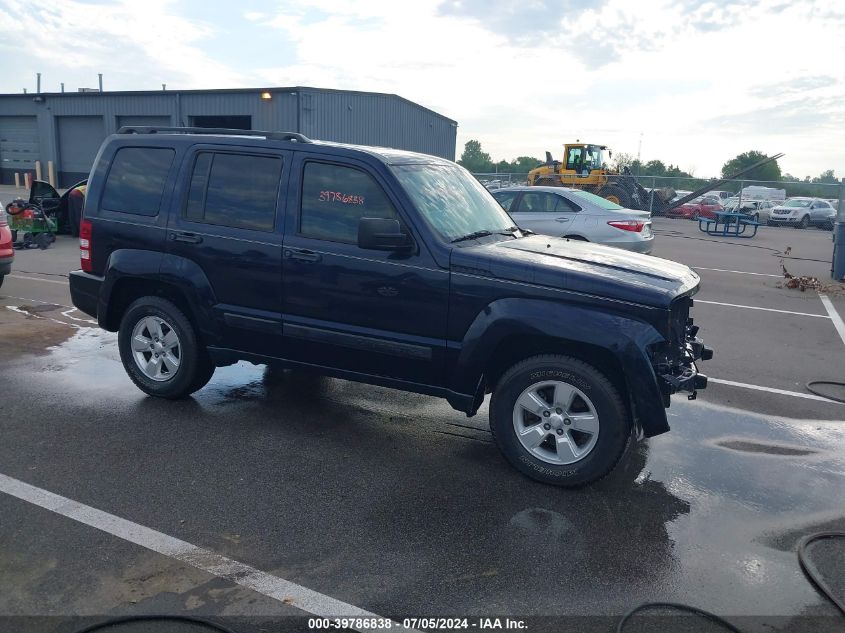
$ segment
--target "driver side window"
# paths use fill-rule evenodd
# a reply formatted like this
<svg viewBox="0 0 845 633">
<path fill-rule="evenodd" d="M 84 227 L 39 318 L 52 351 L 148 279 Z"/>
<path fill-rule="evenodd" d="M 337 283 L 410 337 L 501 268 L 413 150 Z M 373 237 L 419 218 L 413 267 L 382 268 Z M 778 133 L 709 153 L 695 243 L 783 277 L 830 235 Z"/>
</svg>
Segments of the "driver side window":
<svg viewBox="0 0 845 633">
<path fill-rule="evenodd" d="M 304 166 L 299 232 L 304 237 L 356 245 L 359 221 L 361 217 L 399 219 L 394 207 L 379 184 L 368 174 L 356 168 L 326 163 L 308 162 Z"/>
</svg>

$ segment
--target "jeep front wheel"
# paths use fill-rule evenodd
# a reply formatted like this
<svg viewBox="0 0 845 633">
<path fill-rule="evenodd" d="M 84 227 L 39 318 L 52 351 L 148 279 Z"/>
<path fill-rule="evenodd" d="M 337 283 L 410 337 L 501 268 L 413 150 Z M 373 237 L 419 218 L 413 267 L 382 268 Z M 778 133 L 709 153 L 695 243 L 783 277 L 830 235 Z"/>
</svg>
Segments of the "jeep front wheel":
<svg viewBox="0 0 845 633">
<path fill-rule="evenodd" d="M 559 355 L 544 355 L 527 359 L 515 365 L 503 375 L 493 393 L 490 409 L 491 430 L 499 448 L 513 466 L 535 480 L 566 487 L 576 487 L 599 480 L 610 472 L 622 456 L 630 436 L 630 423 L 628 414 L 617 389 L 606 376 L 592 366 L 575 358 Z"/>
<path fill-rule="evenodd" d="M 203 387 L 211 377 L 214 367 L 204 348 L 199 344 L 192 324 L 172 302 L 158 297 L 142 297 L 130 305 L 121 321 L 118 337 L 120 356 L 127 374 L 140 389 L 149 395 L 171 399 L 182 398 Z"/>
</svg>

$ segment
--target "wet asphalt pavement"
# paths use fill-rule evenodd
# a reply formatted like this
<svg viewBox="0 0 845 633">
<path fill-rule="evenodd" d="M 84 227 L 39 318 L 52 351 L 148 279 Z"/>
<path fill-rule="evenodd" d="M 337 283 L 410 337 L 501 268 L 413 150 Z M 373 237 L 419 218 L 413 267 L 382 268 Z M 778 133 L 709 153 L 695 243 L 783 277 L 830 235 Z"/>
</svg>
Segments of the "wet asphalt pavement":
<svg viewBox="0 0 845 633">
<path fill-rule="evenodd" d="M 7 279 L 0 301 L 14 309 L 0 312 L 0 473 L 211 550 L 358 607 L 397 619 L 422 616 L 527 617 L 530 630 L 612 630 L 619 615 L 643 601 L 682 601 L 726 616 L 744 631 L 843 631 L 845 619 L 809 584 L 798 567 L 795 548 L 800 536 L 824 529 L 845 529 L 845 425 L 842 405 L 714 384 L 695 402 L 675 397 L 669 412 L 672 432 L 635 445 L 608 479 L 578 491 L 566 491 L 532 482 L 509 467 L 490 440 L 486 406 L 470 420 L 435 398 L 245 364 L 218 369 L 209 386 L 179 403 L 146 398 L 126 377 L 118 359 L 114 335 L 96 330 L 61 306 L 60 284 Z M 301 610 L 9 496 L 0 493 L 0 631 L 73 630 L 72 616 L 138 613 L 175 613 L 223 617 L 239 631 L 282 630 Z M 697 303 L 693 314 L 717 354 L 705 373 L 734 381 L 793 391 L 815 376 L 842 376 L 844 345 L 827 319 Z M 702 271 L 704 300 L 824 315 L 817 294 L 784 294 L 776 280 Z M 682 250 L 687 264 L 769 274 L 768 253 L 746 261 L 717 252 L 718 264 L 690 260 L 708 253 L 659 235 L 658 256 Z M 845 595 L 845 543 L 814 545 L 810 554 L 831 585 Z M 625 631 L 723 630 L 700 621 L 638 622 Z M 50 279 L 50 261 L 25 254 L 30 276 Z M 773 242 L 787 236 L 820 244 L 822 236 L 772 233 Z"/>
</svg>

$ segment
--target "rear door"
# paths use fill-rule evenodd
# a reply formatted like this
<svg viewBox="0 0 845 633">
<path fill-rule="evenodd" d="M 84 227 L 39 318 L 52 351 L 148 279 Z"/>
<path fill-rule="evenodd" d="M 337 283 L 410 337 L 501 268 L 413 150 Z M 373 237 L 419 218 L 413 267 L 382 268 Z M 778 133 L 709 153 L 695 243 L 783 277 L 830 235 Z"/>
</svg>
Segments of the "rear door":
<svg viewBox="0 0 845 633">
<path fill-rule="evenodd" d="M 178 197 L 171 212 L 167 232 L 168 256 L 188 259 L 200 268 L 210 284 L 213 292 L 214 312 L 223 335 L 222 346 L 264 355 L 277 356 L 281 354 L 282 274 L 281 248 L 284 222 L 284 197 L 279 194 L 285 190 L 290 166 L 291 152 L 254 147 L 196 145 L 187 153 L 180 172 Z M 169 270 L 179 266 L 177 259 L 164 267 Z"/>
</svg>

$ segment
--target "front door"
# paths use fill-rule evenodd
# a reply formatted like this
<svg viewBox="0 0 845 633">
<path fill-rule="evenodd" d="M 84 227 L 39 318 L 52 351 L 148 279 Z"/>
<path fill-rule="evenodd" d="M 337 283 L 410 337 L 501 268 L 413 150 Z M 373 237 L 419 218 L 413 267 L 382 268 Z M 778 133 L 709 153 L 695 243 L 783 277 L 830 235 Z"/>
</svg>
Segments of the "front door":
<svg viewBox="0 0 845 633">
<path fill-rule="evenodd" d="M 376 170 L 354 160 L 330 161 L 300 152 L 294 167 L 297 177 L 291 179 L 291 195 L 296 212 L 288 213 L 283 251 L 285 295 L 284 314 L 285 347 L 291 360 L 425 385 L 443 385 L 444 379 L 449 273 L 436 265 L 384 179 Z M 361 217 L 397 219 L 415 245 L 410 251 L 395 252 L 360 249 L 357 244 L 358 223 Z"/>
<path fill-rule="evenodd" d="M 572 226 L 580 208 L 562 196 L 549 192 L 541 192 L 524 192 L 516 204 L 511 206 L 509 212 L 520 227 L 526 228 L 540 234 L 556 236 L 562 236 L 567 234 Z"/>
<path fill-rule="evenodd" d="M 281 244 L 284 225 L 284 198 L 279 192 L 285 189 L 290 168 L 291 152 L 252 148 L 234 149 L 230 146 L 198 145 L 189 152 L 182 166 L 180 191 L 170 215 L 167 232 L 168 256 L 174 258 L 163 266 L 164 271 L 179 270 L 180 257 L 195 263 L 209 282 L 213 293 L 213 312 L 224 339 L 216 345 L 269 356 L 281 356 L 282 270 Z M 194 276 L 194 270 L 185 269 L 184 275 Z"/>
</svg>

